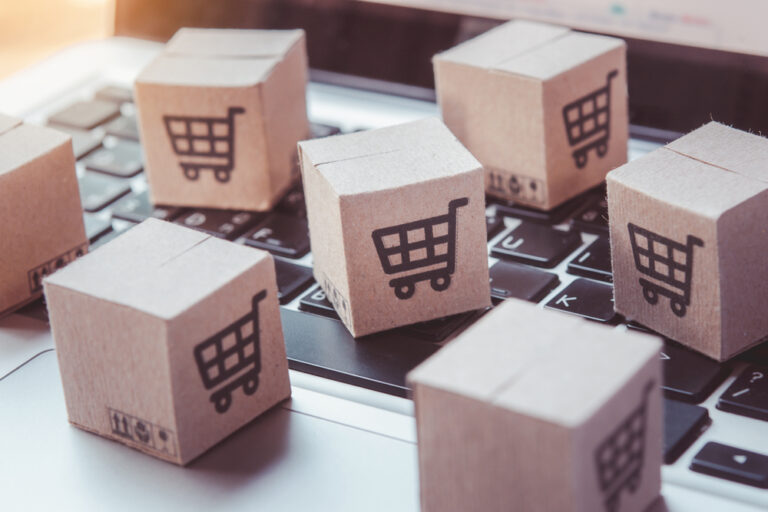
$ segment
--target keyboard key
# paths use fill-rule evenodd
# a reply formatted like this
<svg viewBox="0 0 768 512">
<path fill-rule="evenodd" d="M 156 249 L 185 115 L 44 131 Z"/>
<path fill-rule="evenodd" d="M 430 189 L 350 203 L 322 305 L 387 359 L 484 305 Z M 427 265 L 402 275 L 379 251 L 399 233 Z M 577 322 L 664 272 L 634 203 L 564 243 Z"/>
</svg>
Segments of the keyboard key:
<svg viewBox="0 0 768 512">
<path fill-rule="evenodd" d="M 608 210 L 606 197 L 603 193 L 602 196 L 597 195 L 589 201 L 587 206 L 573 217 L 572 226 L 579 230 L 597 234 L 607 234 L 609 229 L 608 218 Z"/>
<path fill-rule="evenodd" d="M 610 244 L 608 238 L 603 237 L 599 237 L 569 262 L 567 269 L 568 273 L 581 276 L 605 281 L 612 282 Z"/>
<path fill-rule="evenodd" d="M 87 239 L 92 243 L 97 239 L 109 232 L 112 229 L 110 220 L 103 219 L 97 216 L 85 213 L 83 216 L 84 218 L 84 223 Z"/>
<path fill-rule="evenodd" d="M 756 346 L 739 355 L 737 358 L 747 363 L 762 366 L 768 366 L 768 342 L 763 342 Z"/>
<path fill-rule="evenodd" d="M 139 142 L 139 134 L 137 122 L 135 116 L 129 116 L 121 115 L 107 124 L 105 128 L 107 135 L 111 135 L 120 138 Z"/>
<path fill-rule="evenodd" d="M 664 383 L 663 388 L 667 397 L 692 403 L 700 403 L 711 394 L 730 372 L 728 368 L 705 356 L 669 341 L 665 341 L 664 347 L 661 353 L 662 364 L 664 375 Z"/>
<path fill-rule="evenodd" d="M 693 459 L 690 468 L 694 471 L 736 482 L 761 488 L 768 488 L 768 456 L 761 454 L 714 442 L 708 442 Z"/>
<path fill-rule="evenodd" d="M 143 169 L 143 159 L 141 147 L 135 142 L 121 140 L 109 147 L 104 147 L 99 149 L 87 156 L 84 160 L 87 169 L 107 174 L 125 178 L 134 176 L 140 173 Z"/>
<path fill-rule="evenodd" d="M 102 143 L 103 137 L 102 135 L 94 132 L 67 128 L 55 127 L 57 129 L 68 134 L 72 137 L 73 151 L 76 159 L 78 160 L 100 147 Z"/>
<path fill-rule="evenodd" d="M 120 111 L 119 105 L 117 105 L 113 102 L 101 100 L 90 100 L 77 102 L 54 114 L 48 120 L 49 123 L 85 130 L 89 130 L 119 115 Z"/>
<path fill-rule="evenodd" d="M 444 341 L 450 335 L 466 324 L 472 319 L 476 317 L 477 312 L 468 312 L 449 316 L 408 326 L 403 328 L 410 334 L 427 341 L 436 343 Z"/>
<path fill-rule="evenodd" d="M 497 215 L 490 215 L 486 214 L 486 221 L 487 237 L 489 240 L 499 233 L 503 229 L 504 225 L 503 219 Z"/>
<path fill-rule="evenodd" d="M 272 214 L 263 222 L 245 236 L 245 243 L 251 246 L 269 251 L 273 254 L 290 258 L 300 258 L 309 251 L 309 234 L 306 220 L 282 214 Z"/>
<path fill-rule="evenodd" d="M 87 172 L 78 180 L 81 203 L 84 210 L 88 212 L 95 212 L 102 209 L 119 198 L 129 193 L 131 189 L 127 183 L 121 180 L 89 172 Z"/>
<path fill-rule="evenodd" d="M 586 279 L 578 278 L 546 304 L 546 307 L 563 311 L 574 314 L 593 320 L 606 323 L 611 322 L 617 317 L 613 307 L 613 291 L 610 285 Z"/>
<path fill-rule="evenodd" d="M 304 218 L 307 216 L 303 188 L 299 185 L 287 193 L 275 207 L 275 211 L 294 216 Z"/>
<path fill-rule="evenodd" d="M 327 298 L 324 290 L 318 285 L 316 285 L 300 299 L 299 308 L 302 310 L 324 315 L 333 318 L 339 318 L 333 306 Z"/>
<path fill-rule="evenodd" d="M 198 230 L 219 238 L 230 240 L 234 240 L 244 232 L 255 224 L 263 220 L 265 214 L 261 213 L 245 212 L 240 212 L 228 210 L 206 209 L 196 209 L 187 212 L 174 220 L 175 223 Z"/>
<path fill-rule="evenodd" d="M 354 339 L 340 321 L 319 315 L 282 308 L 281 313 L 289 367 L 295 370 L 406 398 L 408 391 L 405 379 L 407 373 L 434 353 L 440 345 L 421 342 L 401 328 L 367 336 L 358 340 Z"/>
<path fill-rule="evenodd" d="M 278 291 L 278 299 L 281 304 L 286 304 L 290 301 L 311 282 L 313 277 L 311 268 L 293 264 L 279 258 L 275 258 L 275 266 Z"/>
<path fill-rule="evenodd" d="M 627 322 L 627 327 L 631 329 L 643 332 L 650 333 L 654 333 L 654 331 L 636 321 L 632 320 L 632 321 Z"/>
<path fill-rule="evenodd" d="M 560 223 L 574 211 L 584 203 L 584 196 L 579 196 L 549 211 L 542 211 L 517 204 L 513 202 L 508 202 L 493 198 L 489 198 L 489 202 L 493 202 L 497 204 L 495 213 L 501 217 L 510 217 L 532 222 L 554 225 Z"/>
<path fill-rule="evenodd" d="M 503 261 L 498 261 L 489 269 L 491 290 L 491 297 L 497 302 L 509 298 L 516 298 L 538 303 L 559 284 L 559 277 L 555 274 L 520 264 Z"/>
<path fill-rule="evenodd" d="M 708 426 L 710 422 L 707 409 L 703 407 L 684 403 L 673 400 L 663 399 L 664 437 L 664 463 L 672 464 L 686 451 Z"/>
<path fill-rule="evenodd" d="M 563 231 L 527 222 L 523 222 L 509 234 L 493 246 L 491 254 L 497 257 L 549 268 L 554 267 L 581 244 L 581 237 L 579 233 L 574 231 Z"/>
<path fill-rule="evenodd" d="M 95 93 L 95 97 L 100 100 L 111 101 L 117 103 L 133 102 L 133 93 L 131 89 L 117 86 L 110 85 L 101 88 Z"/>
<path fill-rule="evenodd" d="M 718 400 L 717 408 L 729 412 L 762 420 L 768 421 L 768 367 L 756 366 L 749 366 L 740 374 Z"/>
<path fill-rule="evenodd" d="M 310 123 L 310 128 L 311 138 L 321 138 L 334 135 L 341 133 L 341 131 L 339 127 L 318 123 Z"/>
<path fill-rule="evenodd" d="M 113 205 L 112 212 L 113 217 L 133 222 L 139 223 L 151 217 L 169 221 L 174 219 L 184 212 L 182 208 L 170 206 L 153 206 L 150 201 L 148 192 L 145 191 L 138 194 L 132 194 L 122 198 Z"/>
<path fill-rule="evenodd" d="M 128 226 L 128 227 L 121 229 L 109 231 L 108 233 L 101 237 L 91 244 L 90 249 L 93 250 L 98 248 L 123 234 L 133 227 L 133 225 Z"/>
</svg>

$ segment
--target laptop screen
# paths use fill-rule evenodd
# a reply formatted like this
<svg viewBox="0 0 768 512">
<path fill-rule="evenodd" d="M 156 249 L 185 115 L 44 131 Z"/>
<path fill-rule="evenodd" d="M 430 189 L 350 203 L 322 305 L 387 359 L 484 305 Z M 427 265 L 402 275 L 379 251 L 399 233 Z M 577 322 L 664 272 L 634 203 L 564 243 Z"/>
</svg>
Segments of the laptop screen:
<svg viewBox="0 0 768 512">
<path fill-rule="evenodd" d="M 215 0 L 116 0 L 115 34 L 166 41 L 181 26 L 256 28 L 305 28 L 311 68 L 427 88 L 433 88 L 431 56 L 516 16 L 558 23 L 593 32 L 622 36 L 627 40 L 631 123 L 638 125 L 686 133 L 712 119 L 747 130 L 768 134 L 768 34 L 757 25 L 765 18 L 765 0 L 738 0 L 718 6 L 696 0 L 646 0 L 640 8 L 619 0 Z"/>
</svg>

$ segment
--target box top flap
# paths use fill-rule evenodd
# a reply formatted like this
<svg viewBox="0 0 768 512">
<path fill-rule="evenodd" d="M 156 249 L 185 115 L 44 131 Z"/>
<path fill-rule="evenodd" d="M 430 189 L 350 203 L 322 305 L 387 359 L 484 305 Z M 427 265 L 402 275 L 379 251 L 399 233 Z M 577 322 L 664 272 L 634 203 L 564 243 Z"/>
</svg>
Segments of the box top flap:
<svg viewBox="0 0 768 512">
<path fill-rule="evenodd" d="M 290 30 L 213 29 L 196 28 L 180 28 L 167 44 L 163 53 L 169 55 L 181 55 L 202 57 L 281 58 L 289 51 L 292 46 L 302 39 L 304 31 L 300 29 Z"/>
<path fill-rule="evenodd" d="M 508 300 L 486 315 L 436 354 L 409 374 L 408 382 L 437 388 L 490 403 L 498 407 L 566 426 L 578 425 L 588 418 L 608 401 L 610 397 L 652 358 L 657 358 L 661 343 L 655 336 L 617 330 L 562 313 L 548 311 L 523 301 Z"/>
<path fill-rule="evenodd" d="M 22 120 L 20 119 L 2 114 L 0 114 L 0 136 L 7 131 L 14 128 L 22 123 Z"/>
<path fill-rule="evenodd" d="M 3 116 L 0 123 L 7 128 L 4 132 L 0 126 L 0 175 L 14 170 L 36 158 L 40 157 L 67 142 L 72 138 L 68 135 L 55 129 L 28 124 L 15 123 L 10 118 Z"/>
<path fill-rule="evenodd" d="M 161 55 L 143 69 L 137 79 L 137 83 L 152 83 L 168 85 L 211 87 L 239 87 L 252 86 L 264 81 L 280 60 L 276 58 L 244 59 L 240 58 L 221 58 L 213 59 L 205 57 L 187 56 L 173 56 Z"/>
<path fill-rule="evenodd" d="M 387 190 L 425 181 L 448 177 L 482 168 L 480 164 L 439 119 L 430 118 L 408 123 L 379 129 L 300 142 L 301 150 L 340 196 Z"/>
<path fill-rule="evenodd" d="M 133 308 L 163 319 L 171 319 L 233 280 L 268 256 L 265 252 L 255 250 L 216 238 L 191 229 L 155 219 L 149 219 L 102 247 L 86 255 L 46 278 L 45 283 L 70 289 L 111 302 Z"/>
</svg>

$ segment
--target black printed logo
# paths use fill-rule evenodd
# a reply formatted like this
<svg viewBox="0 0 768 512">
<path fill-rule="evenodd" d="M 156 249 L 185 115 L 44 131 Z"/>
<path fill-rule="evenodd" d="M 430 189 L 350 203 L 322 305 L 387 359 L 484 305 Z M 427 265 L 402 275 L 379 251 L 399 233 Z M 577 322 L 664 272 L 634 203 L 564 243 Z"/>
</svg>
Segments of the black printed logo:
<svg viewBox="0 0 768 512">
<path fill-rule="evenodd" d="M 34 294 L 42 290 L 43 282 L 44 278 L 82 256 L 88 251 L 88 243 L 76 247 L 34 268 L 28 270 L 28 281 L 30 293 Z"/>
<path fill-rule="evenodd" d="M 486 167 L 489 182 L 488 187 L 489 193 L 499 195 L 512 200 L 527 204 L 534 204 L 541 205 L 546 202 L 546 191 L 544 182 L 539 179 L 516 175 L 490 167 Z"/>
<path fill-rule="evenodd" d="M 186 178 L 190 180 L 198 180 L 201 171 L 210 170 L 214 175 L 216 180 L 222 183 L 228 182 L 234 165 L 235 115 L 245 113 L 244 109 L 240 107 L 229 107 L 227 117 L 222 118 L 175 116 L 167 115 L 163 118 L 169 138 L 175 154 L 179 156 L 179 163 Z"/>
<path fill-rule="evenodd" d="M 175 440 L 173 432 L 163 427 L 112 408 L 107 408 L 112 434 L 132 443 L 139 446 L 172 456 L 176 455 Z"/>
<path fill-rule="evenodd" d="M 194 347 L 194 356 L 201 377 L 206 390 L 218 387 L 209 398 L 214 404 L 216 411 L 223 414 L 228 410 L 231 404 L 233 391 L 242 386 L 245 395 L 253 395 L 258 388 L 261 365 L 260 352 L 259 315 L 258 305 L 267 295 L 266 290 L 262 290 L 252 298 L 252 311 Z"/>
<path fill-rule="evenodd" d="M 604 504 L 607 512 L 615 512 L 619 510 L 621 492 L 625 489 L 634 494 L 640 485 L 643 466 L 645 448 L 647 405 L 649 396 L 655 385 L 654 381 L 649 381 L 645 386 L 642 393 L 641 402 L 609 435 L 597 448 L 594 454 L 600 486 L 604 496 Z"/>
<path fill-rule="evenodd" d="M 450 286 L 451 278 L 455 268 L 457 209 L 470 203 L 467 197 L 449 201 L 447 214 L 390 227 L 378 229 L 372 232 L 373 241 L 385 274 L 408 274 L 391 280 L 389 283 L 397 297 L 402 300 L 408 299 L 414 295 L 416 282 L 429 280 L 432 288 L 438 292 L 446 290 Z M 407 273 L 414 270 L 421 270 L 415 273 Z"/>
<path fill-rule="evenodd" d="M 636 269 L 651 279 L 640 278 L 639 282 L 642 287 L 644 299 L 652 305 L 658 304 L 659 294 L 669 298 L 671 311 L 679 317 L 684 317 L 690 304 L 693 266 L 693 254 L 695 246 L 704 247 L 703 241 L 697 237 L 688 234 L 685 245 L 652 232 L 629 222 L 628 228 Z"/>
<path fill-rule="evenodd" d="M 606 156 L 610 131 L 610 98 L 611 80 L 618 75 L 618 70 L 613 70 L 606 76 L 606 85 L 566 105 L 562 110 L 567 135 L 570 146 L 575 148 L 572 155 L 579 170 L 587 164 L 589 150 L 595 149 L 599 158 Z"/>
</svg>

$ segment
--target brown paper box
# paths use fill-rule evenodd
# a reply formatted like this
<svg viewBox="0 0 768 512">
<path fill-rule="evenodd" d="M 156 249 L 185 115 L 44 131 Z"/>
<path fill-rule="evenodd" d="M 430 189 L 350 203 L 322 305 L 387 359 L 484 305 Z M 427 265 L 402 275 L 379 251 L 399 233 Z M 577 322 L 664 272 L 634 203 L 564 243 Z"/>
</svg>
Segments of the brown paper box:
<svg viewBox="0 0 768 512">
<path fill-rule="evenodd" d="M 608 201 L 614 282 L 615 306 L 617 310 L 660 333 L 722 362 L 755 344 L 768 335 L 768 316 L 764 313 L 768 299 L 768 267 L 765 263 L 768 246 L 765 227 L 768 222 L 768 140 L 713 122 L 608 174 Z"/>
<path fill-rule="evenodd" d="M 563 27 L 523 21 L 512 21 L 434 57 L 433 61 L 438 99 L 445 123 L 486 168 L 486 192 L 490 195 L 545 210 L 551 209 L 603 181 L 607 172 L 627 160 L 628 118 L 625 52 L 625 43 L 619 39 L 575 32 Z"/>
<path fill-rule="evenodd" d="M 117 441 L 157 457 L 179 464 L 186 464 L 247 423 L 291 394 L 278 302 L 274 265 L 270 254 L 226 242 L 198 232 L 152 218 L 47 279 L 45 289 L 70 422 L 79 427 Z"/>
<path fill-rule="evenodd" d="M 408 375 L 416 407 L 422 511 L 442 512 L 476 510 L 491 511 L 624 512 L 645 510 L 660 493 L 660 470 L 662 453 L 660 340 L 654 336 L 606 327 L 564 314 L 542 309 L 523 301 L 509 300 L 501 304 Z"/>
<path fill-rule="evenodd" d="M 24 124 L 18 119 L 0 115 L 0 216 L 3 220 L 0 230 L 0 317 L 18 308 L 42 295 L 42 278 L 88 251 L 88 242 L 84 228 L 75 168 L 75 161 L 70 137 L 53 129 Z"/>
<path fill-rule="evenodd" d="M 301 142 L 299 146 L 314 263 L 314 274 L 350 332 L 357 337 L 375 332 L 488 306 L 490 299 L 485 231 L 482 167 L 438 119 L 425 120 L 371 131 Z"/>
<path fill-rule="evenodd" d="M 142 71 L 135 83 L 135 93 L 152 202 L 162 204 L 252 210 L 269 210 L 298 177 L 296 143 L 308 135 L 305 94 L 307 75 L 307 62 L 304 32 L 300 30 L 279 31 L 258 30 L 180 29 L 168 43 L 163 53 Z M 216 140 L 205 138 L 212 133 Z"/>
</svg>

